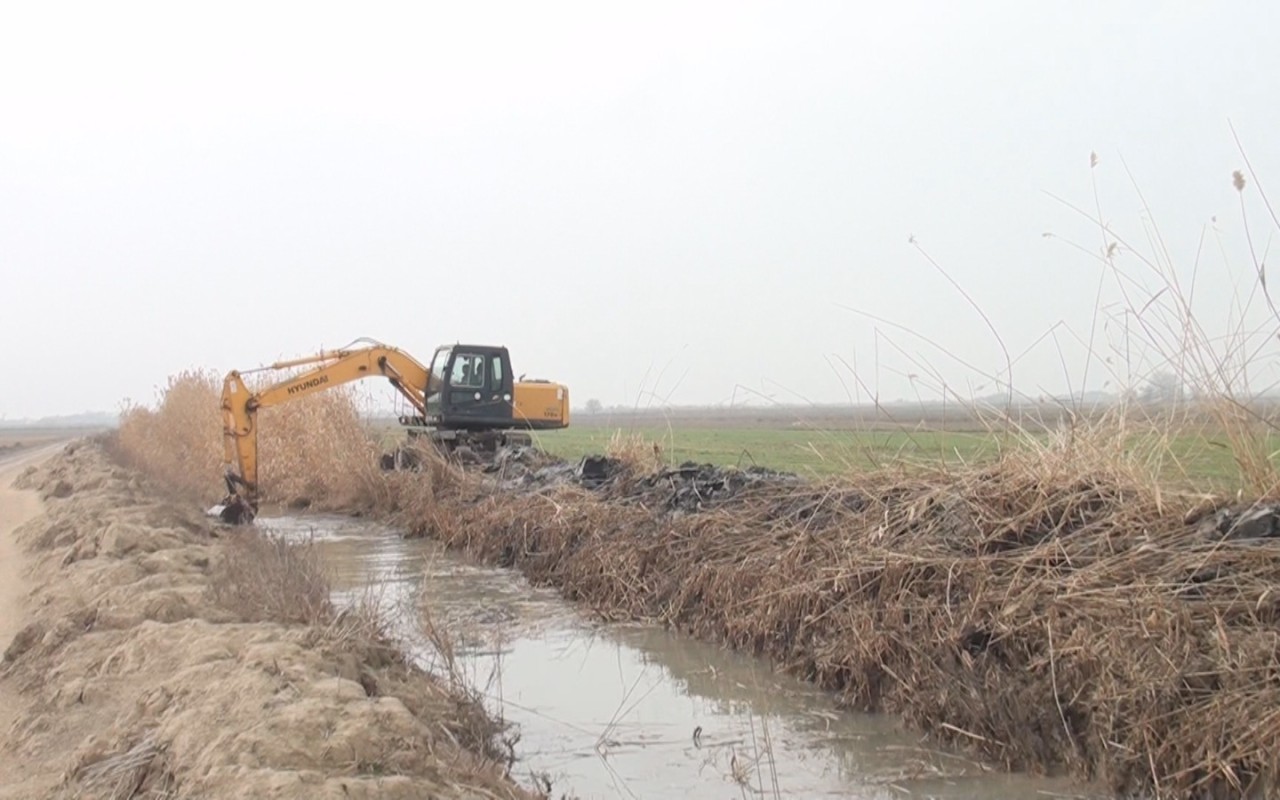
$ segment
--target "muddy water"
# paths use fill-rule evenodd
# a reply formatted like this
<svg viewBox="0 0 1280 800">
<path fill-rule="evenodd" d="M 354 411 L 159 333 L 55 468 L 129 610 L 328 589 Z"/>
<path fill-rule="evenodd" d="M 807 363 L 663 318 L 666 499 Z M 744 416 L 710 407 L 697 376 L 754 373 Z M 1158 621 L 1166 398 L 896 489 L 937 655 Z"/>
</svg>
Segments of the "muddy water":
<svg viewBox="0 0 1280 800">
<path fill-rule="evenodd" d="M 362 598 L 378 603 L 407 648 L 429 669 L 443 670 L 440 646 L 452 647 L 455 672 L 480 691 L 492 711 L 517 725 L 515 776 L 532 786 L 551 786 L 551 795 L 584 798 L 738 798 L 755 797 L 962 798 L 1103 797 L 1103 792 L 1064 781 L 992 772 L 969 759 L 928 746 L 887 717 L 840 711 L 828 696 L 799 681 L 773 673 L 766 663 L 651 626 L 593 623 L 553 591 L 531 587 L 517 572 L 471 565 L 426 540 L 402 540 L 394 531 L 366 521 L 320 515 L 299 517 L 260 517 L 259 524 L 284 535 L 317 540 L 335 579 L 335 601 L 345 604 Z M 448 630 L 452 641 L 446 645 L 428 631 Z"/>
</svg>

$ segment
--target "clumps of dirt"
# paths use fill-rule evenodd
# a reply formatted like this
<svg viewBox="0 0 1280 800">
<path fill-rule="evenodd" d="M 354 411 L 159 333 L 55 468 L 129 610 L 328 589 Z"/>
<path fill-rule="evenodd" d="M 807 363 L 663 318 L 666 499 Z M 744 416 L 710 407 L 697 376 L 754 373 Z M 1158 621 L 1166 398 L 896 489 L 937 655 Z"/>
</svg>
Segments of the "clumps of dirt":
<svg viewBox="0 0 1280 800">
<path fill-rule="evenodd" d="M 1197 524 L 1197 531 L 1208 541 L 1241 541 L 1280 538 L 1280 503 L 1255 503 L 1253 504 L 1238 504 L 1218 509 L 1200 520 Z"/>
<path fill-rule="evenodd" d="M 491 563 L 519 568 L 535 583 L 554 586 L 612 619 L 651 619 L 764 656 L 838 694 L 853 707 L 897 713 L 918 729 L 1017 769 L 1067 770 L 1079 778 L 1104 780 L 1121 795 L 1193 798 L 1280 796 L 1271 778 L 1280 771 L 1280 540 L 1280 507 L 1205 507 L 1204 498 L 1175 495 L 1070 443 L 1040 452 L 1011 451 L 995 463 L 934 473 L 877 473 L 821 482 L 692 466 L 643 474 L 608 460 L 541 466 L 480 491 L 472 482 L 433 492 L 427 533 Z"/>
<path fill-rule="evenodd" d="M 0 747 L 0 757 L 23 762 L 30 779 L 20 787 L 0 790 L 0 797 L 396 797 L 459 796 L 497 798 L 528 797 L 508 776 L 509 762 L 496 738 L 502 729 L 471 701 L 407 663 L 370 616 L 357 612 L 338 613 L 329 605 L 326 578 L 313 560 L 254 531 L 219 528 L 180 505 L 159 501 L 137 474 L 112 464 L 97 445 L 79 443 L 22 480 L 44 496 L 47 513 L 20 528 L 19 539 L 35 558 L 29 622 L 4 653 L 0 675 L 28 703 Z"/>
<path fill-rule="evenodd" d="M 501 449 L 479 472 L 495 477 L 503 491 L 545 490 L 561 486 L 575 486 L 594 491 L 603 498 L 623 504 L 636 504 L 652 510 L 683 514 L 710 510 L 745 494 L 751 494 L 767 488 L 799 485 L 801 479 L 796 475 L 754 466 L 744 469 L 688 461 L 673 467 L 652 465 L 646 461 L 611 455 L 587 456 L 576 462 L 555 458 L 532 448 Z"/>
<path fill-rule="evenodd" d="M 14 488 L 26 490 L 34 489 L 39 471 L 37 467 L 33 466 L 28 466 L 17 477 L 13 483 Z"/>
<path fill-rule="evenodd" d="M 607 464 L 593 469 L 592 460 L 588 458 L 582 465 L 583 485 L 601 493 L 604 498 L 621 503 L 641 505 L 652 510 L 665 510 L 677 515 L 708 511 L 728 504 L 747 502 L 749 497 L 784 487 L 799 485 L 797 476 L 757 467 L 742 469 L 686 462 L 675 468 L 663 468 L 647 474 L 636 475 L 623 464 Z"/>
</svg>

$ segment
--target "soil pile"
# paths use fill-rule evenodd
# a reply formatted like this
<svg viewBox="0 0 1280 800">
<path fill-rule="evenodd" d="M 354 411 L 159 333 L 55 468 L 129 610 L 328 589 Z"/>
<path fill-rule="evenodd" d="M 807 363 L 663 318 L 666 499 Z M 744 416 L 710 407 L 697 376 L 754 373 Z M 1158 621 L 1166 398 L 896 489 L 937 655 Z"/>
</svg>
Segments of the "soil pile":
<svg viewBox="0 0 1280 800">
<path fill-rule="evenodd" d="M 412 667 L 360 614 L 336 614 L 328 604 L 322 575 L 301 555 L 252 531 L 217 529 L 191 509 L 156 499 L 155 490 L 135 473 L 111 464 L 95 444 L 79 443 L 20 480 L 45 498 L 47 513 L 19 529 L 20 540 L 35 560 L 29 622 L 4 652 L 0 680 L 17 689 L 28 704 L 4 740 L 0 758 L 24 763 L 28 779 L 20 786 L 0 787 L 0 797 L 454 797 L 511 798 L 527 796 L 510 781 L 497 738 L 501 731 L 475 704 Z"/>
<path fill-rule="evenodd" d="M 639 505 L 651 510 L 669 512 L 675 515 L 695 513 L 744 502 L 767 491 L 799 484 L 795 476 L 755 467 L 744 470 L 691 462 L 645 474 L 637 474 L 611 458 L 584 460 L 582 467 L 583 479 L 581 485 L 596 490 L 604 498 L 618 503 Z"/>
<path fill-rule="evenodd" d="M 551 489 L 562 486 L 576 486 L 593 491 L 603 498 L 623 504 L 633 504 L 657 511 L 692 513 L 717 507 L 739 496 L 770 487 L 794 486 L 800 483 L 798 476 L 754 466 L 744 470 L 735 468 L 690 462 L 653 471 L 640 470 L 626 459 L 604 455 L 586 457 L 575 463 L 547 456 L 529 447 L 501 450 L 480 472 L 497 476 L 498 484 L 505 490 Z"/>
<path fill-rule="evenodd" d="M 487 489 L 465 479 L 434 486 L 430 524 L 410 526 L 493 563 L 518 567 L 535 582 L 554 585 L 611 618 L 650 618 L 767 657 L 837 693 L 855 707 L 893 712 L 936 737 L 976 749 L 1011 768 L 1068 769 L 1080 778 L 1105 780 L 1118 792 L 1185 798 L 1280 796 L 1280 680 L 1280 512 L 1273 506 L 1219 509 L 1200 498 L 1171 496 L 1113 466 L 1069 449 L 1008 454 L 997 463 L 931 475 L 876 474 L 823 483 L 691 466 L 641 476 L 608 459 L 536 467 Z"/>
</svg>

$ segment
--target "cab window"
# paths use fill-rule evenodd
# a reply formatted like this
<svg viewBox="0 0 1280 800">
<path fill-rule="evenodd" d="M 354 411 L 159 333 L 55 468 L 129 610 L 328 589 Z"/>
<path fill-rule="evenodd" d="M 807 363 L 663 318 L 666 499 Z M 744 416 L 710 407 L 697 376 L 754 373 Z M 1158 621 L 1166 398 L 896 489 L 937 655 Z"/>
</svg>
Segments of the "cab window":
<svg viewBox="0 0 1280 800">
<path fill-rule="evenodd" d="M 431 373 L 431 387 L 432 391 L 437 391 L 444 383 L 446 366 L 451 352 L 451 348 L 439 348 L 432 360 L 430 371 Z"/>
<path fill-rule="evenodd" d="M 483 388 L 485 381 L 486 358 L 482 355 L 470 354 L 459 354 L 455 357 L 449 383 L 456 388 Z"/>
<path fill-rule="evenodd" d="M 452 351 L 448 346 L 437 349 L 431 363 L 429 385 L 426 400 L 427 414 L 441 414 L 441 392 L 444 386 L 446 366 Z"/>
</svg>

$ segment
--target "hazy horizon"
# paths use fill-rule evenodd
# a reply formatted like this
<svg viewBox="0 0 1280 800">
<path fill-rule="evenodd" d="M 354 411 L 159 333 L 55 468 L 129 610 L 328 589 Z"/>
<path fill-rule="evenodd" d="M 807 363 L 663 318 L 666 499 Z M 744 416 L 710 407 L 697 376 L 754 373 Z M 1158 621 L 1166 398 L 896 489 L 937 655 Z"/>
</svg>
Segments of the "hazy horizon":
<svg viewBox="0 0 1280 800">
<path fill-rule="evenodd" d="M 1116 390 L 1165 367 L 1150 340 L 1177 346 L 1146 300 L 1164 281 L 1141 258 L 1172 263 L 1210 341 L 1242 328 L 1258 333 L 1262 355 L 1276 318 L 1251 287 L 1279 229 L 1254 184 L 1280 185 L 1280 155 L 1268 141 L 1280 118 L 1270 99 L 1280 60 L 1270 40 L 1280 11 L 1257 2 L 1218 8 L 1186 3 L 1003 4 L 748 4 L 362 5 L 341 13 L 309 5 L 11 5 L 0 13 L 0 270 L 7 292 L 0 325 L 10 345 L 0 419 L 38 418 L 152 402 L 168 376 L 189 367 L 224 372 L 374 337 L 428 360 L 437 344 L 468 340 L 510 346 L 516 372 L 568 383 L 576 407 L 595 397 L 607 406 L 933 399 L 943 391 L 967 397 L 995 394 L 1009 380 L 1024 395 Z M 1249 376 L 1258 392 L 1280 381 L 1268 357 Z M 1120 237 L 1114 270 L 1099 258 Z M 1231 183 L 1235 169 L 1247 178 L 1243 196 Z"/>
</svg>

